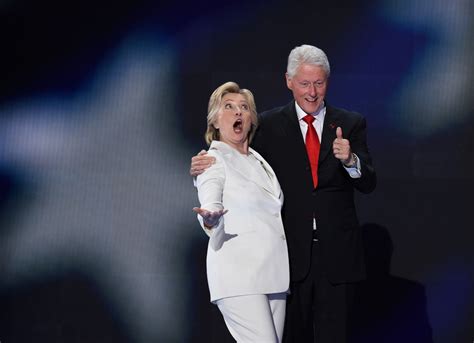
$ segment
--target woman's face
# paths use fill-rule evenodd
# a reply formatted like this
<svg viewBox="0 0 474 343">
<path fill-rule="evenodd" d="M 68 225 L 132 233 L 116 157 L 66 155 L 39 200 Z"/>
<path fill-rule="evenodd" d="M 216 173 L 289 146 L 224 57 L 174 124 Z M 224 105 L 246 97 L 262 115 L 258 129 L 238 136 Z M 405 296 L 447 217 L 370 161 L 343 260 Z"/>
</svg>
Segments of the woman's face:
<svg viewBox="0 0 474 343">
<path fill-rule="evenodd" d="M 227 93 L 222 99 L 219 111 L 217 115 L 217 120 L 214 126 L 219 129 L 220 135 L 220 140 L 240 150 L 242 148 L 246 148 L 248 143 L 248 137 L 251 127 L 251 114 L 250 107 L 244 96 L 242 94 L 234 93 Z"/>
</svg>

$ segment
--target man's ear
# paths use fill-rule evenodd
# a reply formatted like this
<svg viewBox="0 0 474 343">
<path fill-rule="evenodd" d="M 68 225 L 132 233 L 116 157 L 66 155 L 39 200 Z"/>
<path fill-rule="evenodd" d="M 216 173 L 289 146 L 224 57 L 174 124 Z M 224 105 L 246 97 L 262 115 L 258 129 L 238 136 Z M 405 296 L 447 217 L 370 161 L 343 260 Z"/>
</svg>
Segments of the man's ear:
<svg viewBox="0 0 474 343">
<path fill-rule="evenodd" d="M 287 86 L 291 91 L 292 89 L 293 86 L 291 77 L 287 74 L 289 73 L 285 73 L 285 77 Z"/>
</svg>

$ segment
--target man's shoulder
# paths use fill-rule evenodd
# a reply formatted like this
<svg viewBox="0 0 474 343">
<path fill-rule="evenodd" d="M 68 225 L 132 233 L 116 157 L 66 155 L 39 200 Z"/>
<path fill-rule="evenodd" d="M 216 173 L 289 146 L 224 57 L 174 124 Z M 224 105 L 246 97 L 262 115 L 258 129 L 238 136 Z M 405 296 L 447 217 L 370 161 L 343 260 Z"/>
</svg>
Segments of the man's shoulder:
<svg viewBox="0 0 474 343">
<path fill-rule="evenodd" d="M 283 112 L 286 106 L 280 106 L 278 107 L 272 108 L 272 109 L 261 112 L 259 115 L 263 117 L 270 117 L 275 115 L 276 114 Z"/>
<path fill-rule="evenodd" d="M 335 107 L 331 105 L 327 105 L 326 108 L 327 108 L 327 112 L 331 115 L 336 115 L 342 118 L 342 119 L 355 120 L 359 120 L 365 117 L 360 113 L 356 111 L 350 110 L 340 107 Z"/>
<path fill-rule="evenodd" d="M 260 120 L 271 120 L 279 117 L 287 113 L 291 110 L 291 106 L 293 105 L 294 107 L 294 103 L 293 101 L 283 106 L 276 107 L 259 113 L 259 116 L 258 114 Z"/>
</svg>

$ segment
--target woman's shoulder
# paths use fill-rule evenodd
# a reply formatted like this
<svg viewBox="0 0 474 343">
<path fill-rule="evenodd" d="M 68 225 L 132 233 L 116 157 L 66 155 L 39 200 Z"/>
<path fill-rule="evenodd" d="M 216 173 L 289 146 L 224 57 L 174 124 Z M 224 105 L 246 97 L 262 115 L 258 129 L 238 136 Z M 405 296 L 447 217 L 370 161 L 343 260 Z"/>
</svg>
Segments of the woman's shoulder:
<svg viewBox="0 0 474 343">
<path fill-rule="evenodd" d="M 208 150 L 208 154 L 217 158 L 222 158 L 227 155 L 231 155 L 235 153 L 231 147 L 227 144 L 223 142 L 219 141 L 212 141 L 210 146 Z"/>
<path fill-rule="evenodd" d="M 223 152 L 218 148 L 214 147 L 209 147 L 209 150 L 208 148 L 207 153 L 208 155 L 213 157 L 217 159 L 216 160 L 222 161 L 223 156 Z"/>
</svg>

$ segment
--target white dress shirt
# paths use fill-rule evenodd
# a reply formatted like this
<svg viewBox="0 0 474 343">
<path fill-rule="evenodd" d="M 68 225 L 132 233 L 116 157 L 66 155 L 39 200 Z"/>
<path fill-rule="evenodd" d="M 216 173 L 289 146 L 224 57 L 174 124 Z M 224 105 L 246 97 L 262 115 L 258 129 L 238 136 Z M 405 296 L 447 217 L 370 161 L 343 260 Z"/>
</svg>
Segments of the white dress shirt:
<svg viewBox="0 0 474 343">
<path fill-rule="evenodd" d="M 311 113 L 315 119 L 312 123 L 317 133 L 318 137 L 321 143 L 321 139 L 323 132 L 323 128 L 324 120 L 326 113 L 326 108 L 324 104 L 319 110 L 314 113 Z M 306 136 L 308 128 L 308 124 L 302 119 L 308 114 L 295 102 L 296 111 L 303 139 L 306 144 Z M 357 163 L 355 167 L 346 167 L 343 163 L 343 166 L 349 174 L 351 178 L 361 178 L 361 170 L 360 161 L 358 157 L 354 154 L 356 157 L 356 161 Z M 317 218 L 313 218 L 313 230 L 317 230 L 316 219 Z M 312 239 L 316 241 L 318 239 Z"/>
<path fill-rule="evenodd" d="M 326 113 L 326 108 L 324 104 L 319 110 L 314 113 L 311 113 L 315 119 L 312 124 L 317 132 L 318 137 L 321 143 L 321 139 L 323 132 L 323 128 L 324 120 Z M 307 114 L 307 113 L 303 111 L 299 105 L 295 102 L 296 111 L 297 115 L 304 141 L 306 140 L 306 136 L 308 125 L 303 119 Z M 353 167 L 346 167 L 344 164 L 343 166 L 349 174 L 351 178 L 361 178 L 361 170 L 360 161 L 357 155 L 353 154 L 357 157 L 356 160 L 357 164 Z"/>
</svg>

